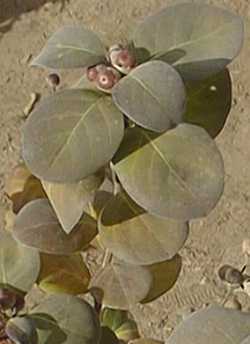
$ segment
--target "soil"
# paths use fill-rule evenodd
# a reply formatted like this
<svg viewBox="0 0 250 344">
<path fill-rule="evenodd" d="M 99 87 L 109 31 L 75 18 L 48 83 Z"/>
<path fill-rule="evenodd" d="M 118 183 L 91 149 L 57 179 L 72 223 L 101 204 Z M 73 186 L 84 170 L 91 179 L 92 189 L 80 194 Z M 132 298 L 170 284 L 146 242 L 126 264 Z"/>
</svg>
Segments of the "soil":
<svg viewBox="0 0 250 344">
<path fill-rule="evenodd" d="M 233 103 L 231 113 L 223 130 L 216 140 L 224 158 L 226 172 L 225 189 L 224 194 L 215 210 L 206 218 L 191 222 L 191 232 L 187 243 L 181 252 L 183 259 L 183 269 L 179 280 L 171 291 L 154 302 L 145 306 L 136 306 L 133 311 L 143 334 L 158 339 L 165 339 L 186 313 L 212 303 L 221 303 L 228 289 L 217 277 L 218 268 L 223 264 L 232 264 L 240 269 L 246 261 L 241 248 L 243 240 L 250 237 L 250 123 L 249 109 L 250 99 L 249 40 L 246 40 L 243 52 L 230 68 L 233 80 Z M 23 110 L 29 102 L 31 93 L 35 92 L 44 96 L 51 92 L 45 81 L 46 72 L 28 67 L 30 59 L 38 53 L 49 36 L 57 29 L 65 24 L 81 23 L 101 34 L 107 43 L 122 41 L 135 22 L 167 5 L 170 1 L 164 0 L 50 0 L 0 0 L 0 197 L 0 225 L 4 227 L 4 214 L 7 208 L 7 203 L 4 193 L 5 182 L 14 167 L 20 160 L 20 129 L 25 117 Z M 250 0 L 218 0 L 210 2 L 233 10 L 246 18 L 250 18 Z M 249 297 L 241 291 L 235 292 L 245 311 L 249 308 Z M 62 87 L 73 81 L 65 78 Z"/>
</svg>

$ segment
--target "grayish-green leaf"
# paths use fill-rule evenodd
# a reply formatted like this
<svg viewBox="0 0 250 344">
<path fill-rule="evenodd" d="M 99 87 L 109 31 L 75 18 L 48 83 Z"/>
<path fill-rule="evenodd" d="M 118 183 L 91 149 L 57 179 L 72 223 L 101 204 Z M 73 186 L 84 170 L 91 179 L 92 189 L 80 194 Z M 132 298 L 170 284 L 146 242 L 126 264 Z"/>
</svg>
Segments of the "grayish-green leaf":
<svg viewBox="0 0 250 344">
<path fill-rule="evenodd" d="M 134 201 L 150 213 L 161 216 L 174 218 L 180 220 L 187 220 L 204 216 L 208 214 L 215 206 L 220 198 L 223 191 L 224 179 L 224 170 L 222 157 L 214 142 L 206 131 L 202 128 L 188 124 L 180 124 L 179 126 L 157 137 L 153 133 L 137 128 L 133 128 L 128 130 L 125 138 L 114 160 L 115 168 L 120 181 L 124 188 Z"/>
<path fill-rule="evenodd" d="M 220 71 L 237 56 L 242 46 L 244 33 L 243 20 L 238 16 L 233 14 L 226 10 L 202 3 L 182 3 L 177 5 L 168 7 L 157 14 L 148 18 L 138 26 L 133 35 L 134 43 L 137 48 L 142 47 L 148 50 L 153 58 L 162 60 L 175 65 L 175 66 L 185 79 L 203 79 Z"/>
<path fill-rule="evenodd" d="M 104 169 L 88 177 L 79 182 L 75 183 L 56 183 L 43 181 L 42 184 L 51 203 L 60 223 L 62 227 L 66 233 L 70 233 L 71 231 L 80 219 L 83 213 L 84 208 L 94 197 L 94 193 L 100 186 L 104 180 Z"/>
<path fill-rule="evenodd" d="M 101 41 L 95 33 L 82 27 L 72 26 L 66 26 L 61 29 L 52 35 L 41 52 L 38 57 L 36 57 L 32 63 L 33 66 L 41 66 L 49 68 L 63 69 L 68 68 L 76 68 L 90 66 L 102 62 L 105 58 L 105 47 Z"/>
<path fill-rule="evenodd" d="M 6 326 L 5 330 L 7 335 L 14 343 L 19 344 L 37 344 L 38 342 L 38 335 L 36 329 L 35 324 L 33 320 L 26 316 L 22 317 L 15 317 L 9 320 Z"/>
<path fill-rule="evenodd" d="M 214 76 L 202 81 L 193 81 L 187 82 L 187 109 L 184 116 L 184 121 L 188 123 L 195 124 L 203 127 L 213 137 L 217 136 L 223 128 L 231 108 L 232 96 L 232 87 L 230 75 L 228 69 L 225 69 Z"/>
<path fill-rule="evenodd" d="M 66 183 L 77 182 L 94 173 L 108 162 L 112 157 L 118 148 L 123 136 L 124 126 L 124 122 L 122 114 L 113 103 L 111 97 L 90 91 L 77 89 L 73 89 L 60 92 L 53 96 L 49 97 L 42 102 L 29 117 L 23 128 L 23 157 L 28 167 L 33 174 L 44 180 L 55 182 L 64 182 Z"/>
<path fill-rule="evenodd" d="M 54 295 L 47 298 L 38 306 L 32 309 L 31 316 L 35 323 L 38 331 L 39 339 L 39 344 L 98 344 L 100 339 L 101 333 L 98 317 L 90 305 L 83 300 L 76 297 L 65 294 L 58 295 Z"/>
<path fill-rule="evenodd" d="M 26 246 L 35 248 L 42 252 L 53 254 L 57 254 L 68 255 L 80 251 L 89 244 L 89 242 L 96 236 L 96 222 L 88 215 L 84 213 L 78 224 L 73 229 L 70 234 L 66 234 L 59 224 L 57 217 L 48 201 L 49 200 L 37 200 L 29 203 L 18 213 L 13 231 L 13 234 L 16 240 Z"/>
<path fill-rule="evenodd" d="M 152 283 L 152 277 L 149 271 L 144 267 L 132 265 L 113 259 L 112 263 L 108 264 L 103 268 L 98 271 L 92 280 L 90 286 L 93 293 L 102 294 L 102 304 L 107 307 L 118 309 L 129 309 L 131 305 L 141 301 L 147 295 Z"/>
<path fill-rule="evenodd" d="M 75 84 L 73 87 L 74 88 L 88 90 L 96 91 L 101 93 L 100 90 L 98 90 L 94 82 L 89 81 L 87 77 L 86 72 Z"/>
<path fill-rule="evenodd" d="M 103 246 L 110 250 L 115 256 L 129 263 L 137 265 L 148 265 L 170 259 L 179 251 L 184 244 L 188 236 L 188 223 L 176 221 L 175 220 L 158 217 L 147 213 L 124 193 L 120 193 L 110 200 L 104 209 L 99 220 L 100 240 Z"/>
<path fill-rule="evenodd" d="M 120 80 L 112 90 L 112 94 L 114 101 L 120 110 L 138 125 L 158 132 L 162 132 L 179 123 L 182 121 L 182 116 L 185 110 L 185 88 L 182 80 L 176 70 L 166 63 L 159 61 L 152 61 L 141 65 L 133 70 L 125 77 Z"/>
<path fill-rule="evenodd" d="M 36 280 L 39 274 L 40 268 L 40 259 L 39 255 L 37 251 L 33 249 L 29 249 L 19 244 L 12 238 L 11 234 L 1 230 L 0 235 L 0 283 L 8 284 L 14 287 L 23 291 L 29 291 Z"/>
<path fill-rule="evenodd" d="M 168 340 L 166 344 L 212 344 L 243 344 L 241 343 L 250 333 L 250 313 L 245 313 L 237 310 L 227 309 L 217 306 L 212 306 L 208 308 L 194 313 L 175 329 L 173 333 Z"/>
</svg>

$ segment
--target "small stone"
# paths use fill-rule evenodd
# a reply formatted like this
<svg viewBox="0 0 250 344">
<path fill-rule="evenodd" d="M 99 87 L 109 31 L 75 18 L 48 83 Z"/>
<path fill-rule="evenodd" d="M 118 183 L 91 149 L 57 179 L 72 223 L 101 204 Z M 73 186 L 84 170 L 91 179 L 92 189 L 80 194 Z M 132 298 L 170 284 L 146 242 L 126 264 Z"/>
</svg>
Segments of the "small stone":
<svg viewBox="0 0 250 344">
<path fill-rule="evenodd" d="M 232 298 L 226 301 L 225 305 L 224 303 L 225 308 L 233 309 L 237 310 L 241 310 L 242 308 L 242 306 L 238 299 L 235 297 L 233 298 Z"/>
<path fill-rule="evenodd" d="M 245 239 L 244 241 L 243 239 L 242 248 L 243 254 L 245 254 L 249 256 L 250 256 L 250 239 Z"/>
<path fill-rule="evenodd" d="M 51 88 L 56 89 L 56 88 L 60 83 L 60 79 L 59 75 L 55 73 L 50 73 L 52 74 L 49 74 L 47 78 L 46 79 L 46 80 L 48 84 Z"/>
<path fill-rule="evenodd" d="M 243 283 L 243 289 L 245 293 L 249 296 L 250 296 L 250 276 L 248 279 L 247 277 Z"/>
<path fill-rule="evenodd" d="M 36 104 L 40 97 L 38 93 L 32 92 L 30 95 L 30 100 L 26 107 L 23 109 L 23 113 L 26 118 L 30 113 L 31 113 L 34 108 L 35 104 Z"/>
<path fill-rule="evenodd" d="M 224 265 L 219 269 L 218 274 L 221 280 L 233 285 L 239 285 L 243 283 L 244 278 L 241 272 L 237 269 L 229 265 Z"/>
</svg>

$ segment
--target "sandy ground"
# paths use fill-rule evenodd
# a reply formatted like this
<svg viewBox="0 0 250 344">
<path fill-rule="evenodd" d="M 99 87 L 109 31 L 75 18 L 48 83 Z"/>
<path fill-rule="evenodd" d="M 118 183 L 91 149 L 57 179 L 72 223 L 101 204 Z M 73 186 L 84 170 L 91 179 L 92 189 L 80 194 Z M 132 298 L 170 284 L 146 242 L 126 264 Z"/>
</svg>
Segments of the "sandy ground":
<svg viewBox="0 0 250 344">
<path fill-rule="evenodd" d="M 221 302 L 226 292 L 226 288 L 217 277 L 217 270 L 221 264 L 230 263 L 240 268 L 245 263 L 242 251 L 242 242 L 244 238 L 250 238 L 250 143 L 250 119 L 249 112 L 250 104 L 249 39 L 240 57 L 231 67 L 233 82 L 233 104 L 231 113 L 225 126 L 217 141 L 225 161 L 226 175 L 225 192 L 219 204 L 208 218 L 192 222 L 189 240 L 181 253 L 183 257 L 183 270 L 177 284 L 170 292 L 151 304 L 136 307 L 133 311 L 138 321 L 143 334 L 160 339 L 166 338 L 177 322 L 181 320 L 181 315 L 192 308 L 196 309 L 213 302 Z M 28 65 L 29 59 L 38 53 L 50 34 L 63 25 L 71 23 L 82 23 L 101 34 L 107 43 L 125 40 L 125 34 L 132 26 L 135 21 L 157 11 L 168 4 L 167 0 L 62 0 L 55 1 L 37 0 L 0 0 L 0 198 L 0 222 L 3 227 L 3 217 L 6 207 L 6 200 L 3 195 L 6 178 L 20 159 L 20 140 L 19 129 L 24 119 L 23 110 L 29 101 L 31 92 L 37 92 L 44 96 L 50 92 L 45 80 L 45 73 L 36 69 L 31 69 Z M 210 2 L 225 6 L 246 17 L 250 18 L 250 0 L 219 0 Z M 249 300 L 243 292 L 236 294 L 245 309 L 249 308 Z M 66 78 L 65 84 L 70 83 Z"/>
</svg>

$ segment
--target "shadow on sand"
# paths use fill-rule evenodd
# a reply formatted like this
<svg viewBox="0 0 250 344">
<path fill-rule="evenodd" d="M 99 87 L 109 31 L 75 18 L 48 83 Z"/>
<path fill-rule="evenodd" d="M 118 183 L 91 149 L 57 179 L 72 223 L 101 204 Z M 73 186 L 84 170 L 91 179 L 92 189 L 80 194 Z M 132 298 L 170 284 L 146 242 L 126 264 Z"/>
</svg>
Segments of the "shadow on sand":
<svg viewBox="0 0 250 344">
<path fill-rule="evenodd" d="M 35 10 L 37 10 L 47 3 L 52 3 L 61 2 L 62 10 L 68 1 L 69 0 L 0 0 L 0 39 L 1 37 L 1 33 L 3 34 L 9 31 L 14 23 L 18 20 L 23 13 L 26 13 Z"/>
</svg>

